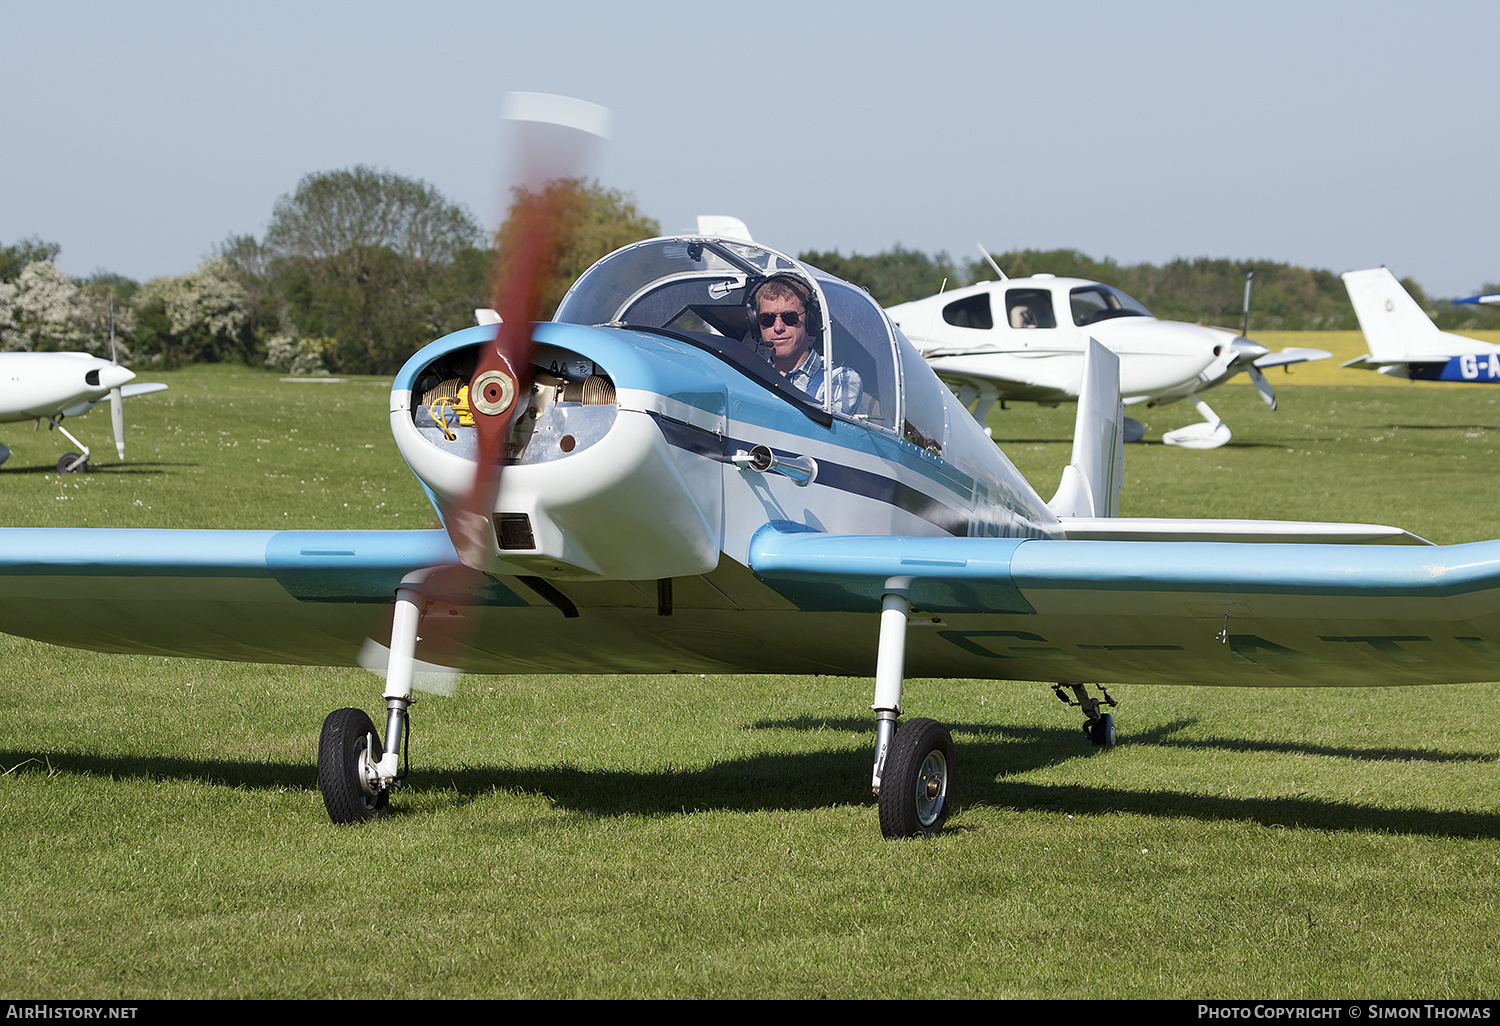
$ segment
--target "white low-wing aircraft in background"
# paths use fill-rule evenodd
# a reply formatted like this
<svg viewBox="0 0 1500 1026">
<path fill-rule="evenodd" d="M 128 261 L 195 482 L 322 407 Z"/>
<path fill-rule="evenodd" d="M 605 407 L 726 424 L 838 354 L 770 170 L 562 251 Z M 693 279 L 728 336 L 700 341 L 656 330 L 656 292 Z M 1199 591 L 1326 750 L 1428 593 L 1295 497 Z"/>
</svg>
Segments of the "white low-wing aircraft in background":
<svg viewBox="0 0 1500 1026">
<path fill-rule="evenodd" d="M 64 418 L 81 416 L 107 398 L 110 402 L 113 433 L 118 457 L 124 459 L 124 398 L 168 389 L 166 383 L 131 383 L 136 375 L 120 365 L 114 355 L 113 313 L 111 299 L 111 360 L 79 352 L 22 352 L 0 353 L 0 423 L 34 421 L 38 427 L 43 419 L 81 449 L 81 453 L 67 453 L 57 461 L 58 473 L 86 472 L 91 450 L 61 425 Z M 10 450 L 0 443 L 0 465 L 10 457 Z"/>
<path fill-rule="evenodd" d="M 1120 358 L 1120 389 L 1125 402 L 1157 405 L 1190 398 L 1205 421 L 1165 433 L 1165 443 L 1190 448 L 1214 448 L 1227 443 L 1231 430 L 1197 394 L 1244 372 L 1273 410 L 1277 399 L 1262 371 L 1272 367 L 1331 357 L 1331 352 L 1295 347 L 1275 353 L 1240 334 L 1201 325 L 1159 320 L 1126 293 L 1100 282 L 1042 274 L 1024 278 L 1006 278 L 991 258 L 991 265 L 1003 277 L 888 308 L 889 314 L 983 425 L 995 401 L 1022 401 L 1054 404 L 1078 398 L 1087 341 L 1093 337 Z M 1127 417 L 1127 442 L 1141 439 L 1139 423 Z"/>
<path fill-rule="evenodd" d="M 578 280 L 548 324 L 513 317 L 444 336 L 416 353 L 393 380 L 389 423 L 399 449 L 448 525 L 431 531 L 0 529 L 0 631 L 97 651 L 324 665 L 358 665 L 370 638 L 389 645 L 380 727 L 360 708 L 337 709 L 325 722 L 318 752 L 319 782 L 331 817 L 343 823 L 379 816 L 406 770 L 409 706 L 418 665 L 491 673 L 780 673 L 872 678 L 875 734 L 872 782 L 886 836 L 932 834 L 954 805 L 955 748 L 948 729 L 931 718 L 907 718 L 906 676 L 1055 682 L 1058 694 L 1083 707 L 1087 739 L 1102 747 L 1115 742 L 1107 685 L 1118 683 L 1359 686 L 1500 679 L 1500 540 L 1435 548 L 1399 529 L 1355 524 L 1118 518 L 1121 469 L 1119 359 L 1097 343 L 1085 350 L 1073 459 L 1051 504 L 1034 491 L 865 291 L 776 251 L 740 239 L 693 235 L 638 242 L 603 259 Z M 822 369 L 801 390 L 758 351 L 761 290 L 776 282 L 807 295 L 794 322 L 778 311 L 771 326 L 804 324 Z M 513 360 L 502 355 L 516 325 L 526 348 Z"/>
<path fill-rule="evenodd" d="M 1347 272 L 1342 276 L 1370 352 L 1341 366 L 1371 370 L 1387 375 L 1417 380 L 1437 380 L 1500 384 L 1500 346 L 1440 330 L 1386 267 Z M 1477 296 L 1467 301 L 1486 302 L 1488 296 Z"/>
</svg>

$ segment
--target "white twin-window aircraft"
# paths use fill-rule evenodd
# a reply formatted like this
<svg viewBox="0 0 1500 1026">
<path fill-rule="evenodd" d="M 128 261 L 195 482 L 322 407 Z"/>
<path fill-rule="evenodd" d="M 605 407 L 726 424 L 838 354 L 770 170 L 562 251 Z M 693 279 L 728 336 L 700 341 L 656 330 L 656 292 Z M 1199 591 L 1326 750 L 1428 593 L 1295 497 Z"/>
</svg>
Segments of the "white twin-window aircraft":
<svg viewBox="0 0 1500 1026">
<path fill-rule="evenodd" d="M 980 283 L 888 308 L 889 314 L 983 425 L 995 401 L 1021 401 L 1051 404 L 1077 400 L 1088 339 L 1095 339 L 1120 358 L 1120 389 L 1125 403 L 1155 405 L 1190 399 L 1205 421 L 1165 433 L 1164 443 L 1201 450 L 1221 446 L 1231 439 L 1230 429 L 1197 394 L 1243 373 L 1247 374 L 1267 404 L 1275 410 L 1277 398 L 1262 371 L 1272 367 L 1329 358 L 1331 352 L 1295 347 L 1276 352 L 1224 329 L 1156 319 L 1142 304 L 1120 290 L 1098 282 L 1040 274 L 1025 278 L 1005 278 Z M 1126 418 L 1127 441 L 1139 441 L 1143 432 L 1138 421 Z"/>
<path fill-rule="evenodd" d="M 337 709 L 325 721 L 316 762 L 329 816 L 346 823 L 381 816 L 407 768 L 408 706 L 424 666 L 493 674 L 666 672 L 815 674 L 873 680 L 873 785 L 882 833 L 895 838 L 938 832 L 955 804 L 958 753 L 943 723 L 904 716 L 922 696 L 902 693 L 907 676 L 1047 682 L 1084 712 L 1086 738 L 1101 748 L 1115 743 L 1108 684 L 1352 685 L 1363 686 L 1500 679 L 1500 540 L 1435 548 L 1399 529 L 1361 524 L 1130 519 L 1117 517 L 1122 461 L 1119 357 L 1095 342 L 1083 351 L 1073 460 L 1052 503 L 1034 491 L 868 293 L 786 255 L 743 239 L 694 234 L 639 242 L 601 260 L 572 286 L 552 322 L 520 326 L 524 356 L 509 360 L 504 324 L 471 326 L 426 345 L 394 378 L 389 424 L 401 453 L 444 517 L 445 530 L 0 530 L 0 631 L 90 650 L 315 665 L 361 665 L 363 649 L 382 651 L 384 715 L 379 727 L 361 708 Z M 760 352 L 755 291 L 775 277 L 800 281 L 812 350 L 858 392 L 851 403 L 797 389 Z"/>
</svg>

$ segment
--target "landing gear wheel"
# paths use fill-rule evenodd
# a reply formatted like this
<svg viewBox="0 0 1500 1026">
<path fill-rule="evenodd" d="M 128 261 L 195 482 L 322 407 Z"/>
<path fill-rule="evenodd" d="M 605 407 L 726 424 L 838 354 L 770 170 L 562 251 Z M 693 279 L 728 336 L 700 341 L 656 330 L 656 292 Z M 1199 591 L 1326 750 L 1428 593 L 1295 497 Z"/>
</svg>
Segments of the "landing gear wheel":
<svg viewBox="0 0 1500 1026">
<path fill-rule="evenodd" d="M 1106 713 L 1101 715 L 1099 719 L 1087 725 L 1085 730 L 1093 747 L 1108 750 L 1116 746 L 1116 733 L 1115 726 L 1112 716 Z"/>
<path fill-rule="evenodd" d="M 364 763 L 378 761 L 383 755 L 383 744 L 371 720 L 362 709 L 346 708 L 332 712 L 325 720 L 320 738 L 318 756 L 318 773 L 319 785 L 330 817 L 336 823 L 354 823 L 381 816 L 387 811 L 389 790 L 372 788 L 362 771 Z"/>
<path fill-rule="evenodd" d="M 954 763 L 954 748 L 950 733 L 944 725 L 932 719 L 918 718 L 908 722 L 897 731 L 881 782 L 878 806 L 882 833 L 887 839 L 934 835 L 940 832 L 949 812 L 953 798 L 952 771 Z"/>
<path fill-rule="evenodd" d="M 59 461 L 56 468 L 58 473 L 81 473 L 88 471 L 88 465 L 86 460 L 80 458 L 78 453 L 66 453 Z"/>
</svg>

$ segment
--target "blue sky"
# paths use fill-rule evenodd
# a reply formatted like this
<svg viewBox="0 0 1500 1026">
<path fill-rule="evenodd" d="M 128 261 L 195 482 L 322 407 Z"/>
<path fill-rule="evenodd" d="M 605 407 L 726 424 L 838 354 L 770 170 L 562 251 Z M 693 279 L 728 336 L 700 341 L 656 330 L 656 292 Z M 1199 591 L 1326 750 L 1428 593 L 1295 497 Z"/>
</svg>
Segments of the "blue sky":
<svg viewBox="0 0 1500 1026">
<path fill-rule="evenodd" d="M 629 192 L 668 232 L 690 230 L 696 213 L 737 214 L 763 242 L 792 253 L 812 248 L 871 253 L 896 245 L 968 259 L 980 241 L 992 250 L 1069 247 L 1124 263 L 1207 256 L 1283 261 L 1339 271 L 1385 264 L 1439 296 L 1462 296 L 1500 278 L 1496 211 L 1487 204 L 1497 164 L 1491 9 L 1478 3 L 1266 2 L 1253 5 L 957 2 L 936 4 L 801 2 L 512 3 L 465 0 L 330 2 L 37 4 L 0 0 L 0 60 L 11 88 L 0 130 L 0 244 L 35 235 L 62 245 L 61 267 L 74 276 L 105 268 L 141 280 L 191 271 L 227 235 L 263 232 L 274 202 L 307 173 L 364 164 L 427 180 L 493 228 L 502 213 L 511 166 L 499 110 L 507 90 L 562 92 L 611 107 L 616 129 L 595 170 L 603 184 Z"/>
</svg>

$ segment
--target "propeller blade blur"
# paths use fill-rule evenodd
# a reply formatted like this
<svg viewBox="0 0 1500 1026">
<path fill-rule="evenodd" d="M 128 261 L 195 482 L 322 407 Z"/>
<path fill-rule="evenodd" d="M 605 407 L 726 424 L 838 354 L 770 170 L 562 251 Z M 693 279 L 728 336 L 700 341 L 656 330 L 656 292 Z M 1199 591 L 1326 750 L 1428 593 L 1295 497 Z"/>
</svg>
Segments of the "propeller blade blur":
<svg viewBox="0 0 1500 1026">
<path fill-rule="evenodd" d="M 495 254 L 489 307 L 500 314 L 494 342 L 482 348 L 469 389 L 477 436 L 475 479 L 467 498 L 444 512 L 444 523 L 463 564 L 484 572 L 495 565 L 497 548 L 491 518 L 499 491 L 506 442 L 515 415 L 531 400 L 531 328 L 550 269 L 564 240 L 565 191 L 549 187 L 549 183 L 578 176 L 596 142 L 607 135 L 610 116 L 607 108 L 571 98 L 539 93 L 512 93 L 506 98 L 506 117 L 512 125 L 521 176 L 511 211 L 513 245 L 509 252 Z"/>
</svg>

